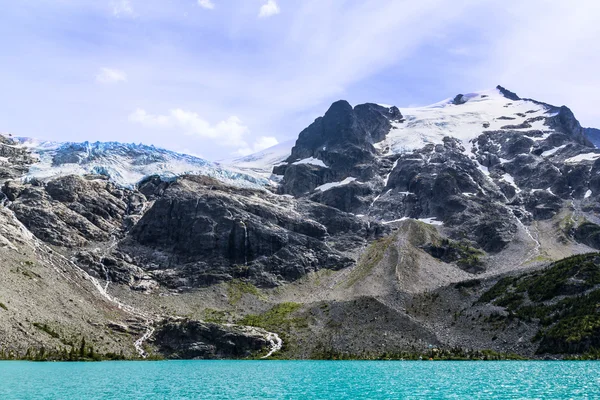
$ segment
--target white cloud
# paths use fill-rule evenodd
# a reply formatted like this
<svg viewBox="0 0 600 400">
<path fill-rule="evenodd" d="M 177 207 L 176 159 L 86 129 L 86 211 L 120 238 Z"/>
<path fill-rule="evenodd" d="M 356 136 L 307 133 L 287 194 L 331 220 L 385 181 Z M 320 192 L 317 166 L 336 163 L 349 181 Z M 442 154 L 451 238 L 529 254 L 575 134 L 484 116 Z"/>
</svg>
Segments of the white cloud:
<svg viewBox="0 0 600 400">
<path fill-rule="evenodd" d="M 123 82 L 127 82 L 127 76 L 125 72 L 121 70 L 109 68 L 104 67 L 100 69 L 100 72 L 96 76 L 96 82 L 104 84 L 109 84 Z"/>
<path fill-rule="evenodd" d="M 113 15 L 116 17 L 129 17 L 134 16 L 134 10 L 130 0 L 113 0 L 111 3 Z"/>
<path fill-rule="evenodd" d="M 241 156 L 249 155 L 279 144 L 279 141 L 274 137 L 268 136 L 262 136 L 257 139 L 252 146 L 248 146 L 240 148 L 236 153 Z"/>
<path fill-rule="evenodd" d="M 129 115 L 129 120 L 149 128 L 167 129 L 176 131 L 180 131 L 185 134 L 207 139 L 218 139 L 215 144 L 228 147 L 238 147 L 245 148 L 249 145 L 244 141 L 244 136 L 248 134 L 249 130 L 238 117 L 232 116 L 215 124 L 212 124 L 200 117 L 197 113 L 180 109 L 171 109 L 167 115 L 150 114 L 143 109 L 139 108 Z"/>
<path fill-rule="evenodd" d="M 278 3 L 284 9 L 272 20 L 258 19 L 259 10 L 268 0 L 239 1 L 239 7 L 229 7 L 227 20 L 209 19 L 200 24 L 182 14 L 182 2 L 202 12 L 198 0 L 175 1 L 155 0 L 41 1 L 27 13 L 20 12 L 19 2 L 6 2 L 6 30 L 14 31 L 14 39 L 4 38 L 5 54 L 20 54 L 13 62 L 0 62 L 0 74 L 12 95 L 0 102 L 1 107 L 17 110 L 11 115 L 4 115 L 1 128 L 24 134 L 43 132 L 49 140 L 115 140 L 140 141 L 164 147 L 184 146 L 211 159 L 225 158 L 244 146 L 221 147 L 218 139 L 197 139 L 163 129 L 145 129 L 142 125 L 123 127 L 121 111 L 143 104 L 146 110 L 162 110 L 154 115 L 146 113 L 147 120 L 172 126 L 174 117 L 168 112 L 170 103 L 186 105 L 184 109 L 197 110 L 213 124 L 235 114 L 253 131 L 242 137 L 250 149 L 259 135 L 275 136 L 281 141 L 294 138 L 335 100 L 345 98 L 353 104 L 381 99 L 397 105 L 427 104 L 458 93 L 502 85 L 524 96 L 559 105 L 567 104 L 584 125 L 600 127 L 600 52 L 592 50 L 598 47 L 600 11 L 597 0 L 578 0 L 576 8 L 569 2 L 541 0 L 519 1 L 466 0 L 455 2 L 444 0 L 382 0 L 376 1 L 312 0 Z M 112 91 L 101 91 L 84 102 L 71 103 L 88 90 L 89 83 L 64 82 L 65 67 L 92 80 L 99 66 L 117 66 L 128 72 L 130 85 L 140 85 L 115 97 Z M 102 25 L 103 34 L 98 36 L 98 19 L 75 19 L 84 16 L 112 17 L 113 4 L 116 15 L 141 15 L 143 4 L 144 26 L 116 23 Z M 62 32 L 65 27 L 77 28 L 79 33 L 56 41 L 48 32 Z M 47 128 L 27 114 L 32 107 L 44 111 Z M 43 82 L 30 78 L 41 61 L 48 70 Z M 95 37 L 86 51 L 81 49 L 80 38 Z M 64 118 L 64 110 L 74 109 L 70 118 Z M 226 3 L 211 0 L 217 10 Z M 54 102 L 43 102 L 51 92 Z M 32 18 L 40 23 L 31 26 Z"/>
<path fill-rule="evenodd" d="M 215 7 L 214 3 L 210 0 L 198 0 L 198 5 L 206 9 L 214 9 Z"/>
<path fill-rule="evenodd" d="M 596 22 L 600 17 L 600 9 L 597 0 L 580 0 L 574 8 L 570 2 L 546 2 L 539 0 L 518 3 L 513 6 L 513 13 L 509 19 L 501 18 L 504 31 L 499 35 L 491 35 L 491 40 L 485 50 L 486 56 L 482 62 L 469 72 L 490 87 L 491 80 L 512 90 L 521 96 L 532 98 L 559 106 L 565 104 L 571 108 L 582 125 L 587 126 L 596 124 L 600 121 L 597 104 L 599 99 L 600 74 L 598 74 L 600 63 L 600 52 L 591 50 L 598 48 L 598 39 L 600 35 L 600 26 Z"/>
<path fill-rule="evenodd" d="M 267 2 L 261 6 L 259 13 L 259 17 L 263 18 L 264 17 L 269 17 L 280 13 L 280 9 L 276 1 L 277 0 L 267 0 Z"/>
</svg>

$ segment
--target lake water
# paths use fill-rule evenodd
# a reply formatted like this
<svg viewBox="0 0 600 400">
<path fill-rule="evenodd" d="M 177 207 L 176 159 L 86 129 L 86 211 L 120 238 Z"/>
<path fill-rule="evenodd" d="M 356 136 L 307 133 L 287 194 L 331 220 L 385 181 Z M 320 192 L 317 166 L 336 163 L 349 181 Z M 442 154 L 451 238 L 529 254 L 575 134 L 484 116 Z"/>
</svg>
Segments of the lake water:
<svg viewBox="0 0 600 400">
<path fill-rule="evenodd" d="M 160 362 L 44 363 L 18 362 L 0 362 L 0 399 L 137 399 L 146 398 L 169 399 L 226 399 L 230 398 L 283 399 L 342 399 L 435 398 L 538 399 L 600 398 L 600 362 L 403 362 L 385 361 L 379 362 L 357 361 L 166 361 Z"/>
</svg>

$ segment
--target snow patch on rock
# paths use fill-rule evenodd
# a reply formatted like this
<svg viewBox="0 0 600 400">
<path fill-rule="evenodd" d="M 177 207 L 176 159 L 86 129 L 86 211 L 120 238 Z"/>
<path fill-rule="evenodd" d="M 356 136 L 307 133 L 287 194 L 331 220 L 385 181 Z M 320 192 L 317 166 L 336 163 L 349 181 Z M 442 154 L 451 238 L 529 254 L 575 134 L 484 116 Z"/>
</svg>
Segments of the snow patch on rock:
<svg viewBox="0 0 600 400">
<path fill-rule="evenodd" d="M 349 177 L 339 182 L 333 182 L 329 183 L 319 186 L 315 189 L 323 192 L 333 188 L 346 185 L 357 180 L 353 177 Z"/>
<path fill-rule="evenodd" d="M 567 146 L 567 144 L 565 144 L 543 152 L 541 155 L 543 157 L 547 157 L 552 155 L 559 151 Z"/>
<path fill-rule="evenodd" d="M 565 163 L 576 163 L 584 161 L 592 161 L 597 159 L 600 158 L 600 153 L 586 153 L 584 154 L 580 154 L 578 155 L 565 160 Z"/>
<path fill-rule="evenodd" d="M 295 162 L 293 163 L 294 165 L 307 164 L 314 165 L 322 167 L 327 167 L 323 161 L 319 159 L 313 157 L 309 157 Z"/>
</svg>

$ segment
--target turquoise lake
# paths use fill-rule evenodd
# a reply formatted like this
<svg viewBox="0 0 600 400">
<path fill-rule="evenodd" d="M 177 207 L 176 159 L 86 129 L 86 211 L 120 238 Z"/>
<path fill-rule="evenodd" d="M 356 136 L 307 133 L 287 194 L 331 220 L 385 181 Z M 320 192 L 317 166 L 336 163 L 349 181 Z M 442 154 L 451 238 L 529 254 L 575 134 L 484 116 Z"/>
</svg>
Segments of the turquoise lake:
<svg viewBox="0 0 600 400">
<path fill-rule="evenodd" d="M 600 398 L 600 362 L 403 362 L 385 361 L 379 362 L 357 361 L 165 361 L 159 362 L 45 363 L 17 362 L 0 362 L 0 399 L 142 399 L 146 398 L 167 399 L 334 399 L 445 398 L 468 399 L 472 398 L 493 399 L 561 399 Z"/>
</svg>

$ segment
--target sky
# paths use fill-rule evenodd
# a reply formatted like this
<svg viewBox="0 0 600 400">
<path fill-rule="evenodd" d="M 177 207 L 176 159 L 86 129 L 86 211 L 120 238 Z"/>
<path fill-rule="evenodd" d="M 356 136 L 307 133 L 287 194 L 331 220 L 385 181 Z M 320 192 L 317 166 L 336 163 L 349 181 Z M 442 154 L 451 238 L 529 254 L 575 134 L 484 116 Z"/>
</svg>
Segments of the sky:
<svg viewBox="0 0 600 400">
<path fill-rule="evenodd" d="M 215 160 L 236 158 L 297 137 L 300 131 L 325 112 L 332 102 L 344 98 L 354 105 L 367 102 L 384 103 L 404 107 L 431 104 L 457 94 L 492 88 L 500 84 L 524 97 L 570 107 L 583 126 L 600 127 L 600 4 L 597 0 L 501 0 L 96 0 L 0 0 L 0 132 L 57 141 L 116 141 L 150 144 Z"/>
</svg>

